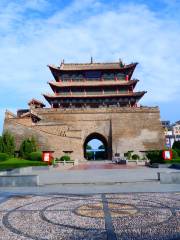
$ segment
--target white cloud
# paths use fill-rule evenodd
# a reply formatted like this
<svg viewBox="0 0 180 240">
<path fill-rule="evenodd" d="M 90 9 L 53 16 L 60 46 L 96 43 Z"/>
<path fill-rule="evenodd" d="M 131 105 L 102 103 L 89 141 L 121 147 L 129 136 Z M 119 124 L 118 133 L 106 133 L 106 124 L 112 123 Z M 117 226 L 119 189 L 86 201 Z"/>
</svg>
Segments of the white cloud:
<svg viewBox="0 0 180 240">
<path fill-rule="evenodd" d="M 117 61 L 120 57 L 126 62 L 138 61 L 140 64 L 134 76 L 140 79 L 137 89 L 148 90 L 148 93 L 144 99 L 145 104 L 158 103 L 179 98 L 180 84 L 178 78 L 180 71 L 179 65 L 180 59 L 179 45 L 180 39 L 180 23 L 167 17 L 163 18 L 159 18 L 157 14 L 144 5 L 136 4 L 117 5 L 116 8 L 109 7 L 96 0 L 76 0 L 71 5 L 64 9 L 59 8 L 49 17 L 43 17 L 38 15 L 34 17 L 25 14 L 29 9 L 33 13 L 39 11 L 47 10 L 48 1 L 42 0 L 25 1 L 22 9 L 22 1 L 16 1 L 4 7 L 1 12 L 0 19 L 0 38 L 1 42 L 0 51 L 1 57 L 0 61 L 1 69 L 1 73 L 0 82 L 3 89 L 17 95 L 22 94 L 25 102 L 32 97 L 38 97 L 41 93 L 50 89 L 46 83 L 52 77 L 45 65 L 51 63 L 59 64 L 64 57 L 66 61 L 89 61 L 92 55 L 96 61 Z M 11 105 L 10 98 L 8 104 Z M 6 100 L 3 105 L 7 105 Z"/>
</svg>

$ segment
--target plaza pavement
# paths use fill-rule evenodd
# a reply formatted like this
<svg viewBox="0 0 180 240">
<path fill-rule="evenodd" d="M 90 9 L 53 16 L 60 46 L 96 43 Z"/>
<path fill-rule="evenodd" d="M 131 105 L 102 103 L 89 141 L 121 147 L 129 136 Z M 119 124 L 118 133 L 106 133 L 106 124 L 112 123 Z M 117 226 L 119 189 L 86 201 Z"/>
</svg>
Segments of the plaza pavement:
<svg viewBox="0 0 180 240">
<path fill-rule="evenodd" d="M 26 240 L 30 239 L 39 240 L 96 240 L 172 240 L 180 240 L 180 193 L 124 193 L 122 194 L 106 194 L 84 195 L 63 195 L 59 194 L 47 195 L 24 195 L 11 197 L 0 203 L 0 240 Z"/>
<path fill-rule="evenodd" d="M 82 167 L 64 171 L 56 169 L 48 171 L 34 171 L 33 173 L 39 174 L 40 178 L 41 186 L 35 187 L 13 187 L 0 188 L 0 240 L 26 240 L 30 239 L 39 240 L 78 240 L 82 239 L 87 240 L 143 240 L 180 240 L 180 184 L 161 184 L 157 179 L 157 171 L 171 171 L 168 169 L 152 169 L 144 167 L 110 169 L 98 167 L 94 169 L 91 164 L 90 168 Z"/>
</svg>

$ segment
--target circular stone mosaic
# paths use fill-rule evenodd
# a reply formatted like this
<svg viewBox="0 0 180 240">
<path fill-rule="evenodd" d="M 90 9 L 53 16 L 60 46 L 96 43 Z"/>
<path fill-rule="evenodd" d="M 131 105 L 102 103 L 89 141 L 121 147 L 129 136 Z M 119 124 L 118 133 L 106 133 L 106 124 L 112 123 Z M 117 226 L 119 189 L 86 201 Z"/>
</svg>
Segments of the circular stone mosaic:
<svg viewBox="0 0 180 240">
<path fill-rule="evenodd" d="M 99 204 L 94 203 L 96 204 L 88 204 L 78 207 L 75 211 L 76 214 L 82 216 L 87 217 L 100 218 L 104 218 L 104 214 L 103 205 L 102 203 L 97 203 Z M 135 214 L 138 212 L 136 208 L 133 206 L 125 204 L 111 203 L 109 205 L 108 203 L 108 208 L 111 214 L 111 217 L 121 217 L 128 216 L 134 214 Z"/>
<path fill-rule="evenodd" d="M 113 239 L 128 239 L 133 240 L 137 239 L 160 240 L 180 240 L 180 194 L 176 193 L 130 193 L 128 194 L 102 194 L 86 196 L 66 195 L 27 196 L 12 197 L 1 203 L 0 204 L 0 239 L 19 239 L 51 240 L 70 239 Z"/>
</svg>

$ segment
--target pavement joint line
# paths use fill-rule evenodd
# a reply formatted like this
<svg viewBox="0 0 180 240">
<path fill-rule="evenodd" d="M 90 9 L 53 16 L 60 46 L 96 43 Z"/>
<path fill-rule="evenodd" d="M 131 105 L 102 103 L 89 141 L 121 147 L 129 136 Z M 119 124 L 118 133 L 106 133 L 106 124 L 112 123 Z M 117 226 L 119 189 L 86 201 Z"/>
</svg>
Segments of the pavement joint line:
<svg viewBox="0 0 180 240">
<path fill-rule="evenodd" d="M 144 181 L 133 181 L 129 182 L 131 181 L 126 182 L 128 181 L 122 182 L 84 182 L 86 183 L 80 182 L 74 182 L 70 183 L 72 182 L 66 183 L 56 183 L 42 184 L 38 185 L 39 187 L 44 186 L 59 185 L 82 185 L 80 184 L 87 185 L 111 185 L 120 184 L 135 183 L 150 183 L 154 182 L 155 183 L 159 182 L 159 180 L 144 180 L 146 181 L 142 180 Z"/>
<path fill-rule="evenodd" d="M 105 194 L 101 194 L 102 198 L 103 208 L 104 213 L 105 225 L 106 230 L 107 234 L 107 240 L 117 240 L 116 234 L 113 226 L 111 214 L 108 206 L 108 201 Z"/>
</svg>

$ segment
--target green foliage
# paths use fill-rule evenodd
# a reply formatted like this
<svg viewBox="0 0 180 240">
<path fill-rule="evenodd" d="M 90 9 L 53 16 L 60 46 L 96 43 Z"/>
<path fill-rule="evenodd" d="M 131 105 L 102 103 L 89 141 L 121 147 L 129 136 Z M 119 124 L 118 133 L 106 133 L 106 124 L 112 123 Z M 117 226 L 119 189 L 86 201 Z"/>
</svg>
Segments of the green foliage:
<svg viewBox="0 0 180 240">
<path fill-rule="evenodd" d="M 33 137 L 30 139 L 28 138 L 24 140 L 21 144 L 20 149 L 20 156 L 26 159 L 28 159 L 30 155 L 30 153 L 38 151 L 37 150 L 37 145 L 35 140 Z"/>
<path fill-rule="evenodd" d="M 39 151 L 35 152 L 31 152 L 29 155 L 29 160 L 34 161 L 42 161 L 42 152 L 37 152 Z"/>
<path fill-rule="evenodd" d="M 8 154 L 9 156 L 13 156 L 15 149 L 15 144 L 14 137 L 7 131 L 5 132 L 4 132 L 0 141 L 0 145 L 1 145 L 0 147 L 2 152 Z"/>
<path fill-rule="evenodd" d="M 0 152 L 3 152 L 3 140 L 1 135 L 0 138 Z"/>
<path fill-rule="evenodd" d="M 101 145 L 97 148 L 103 150 L 105 149 L 105 146 L 103 145 Z"/>
<path fill-rule="evenodd" d="M 140 158 L 141 157 L 137 154 L 133 154 L 132 157 L 133 160 L 139 160 Z"/>
<path fill-rule="evenodd" d="M 9 157 L 6 153 L 0 153 L 0 161 L 6 161 Z"/>
<path fill-rule="evenodd" d="M 87 144 L 86 146 L 86 150 L 91 150 L 93 148 L 91 146 Z"/>
<path fill-rule="evenodd" d="M 70 156 L 66 155 L 65 155 L 61 157 L 60 160 L 65 161 L 70 161 L 71 160 Z"/>
<path fill-rule="evenodd" d="M 47 166 L 47 163 L 39 161 L 34 161 L 28 160 L 17 158 L 9 158 L 8 160 L 1 162 L 0 163 L 0 170 L 4 170 L 18 168 L 22 167 L 35 166 Z"/>
<path fill-rule="evenodd" d="M 124 152 L 124 157 L 128 159 L 129 160 L 133 159 L 132 158 L 132 155 L 133 151 L 129 151 L 125 153 Z"/>
<path fill-rule="evenodd" d="M 106 153 L 105 151 L 98 151 L 100 152 L 96 152 L 95 157 L 96 160 L 102 160 L 107 158 Z"/>
<path fill-rule="evenodd" d="M 180 149 L 180 141 L 175 141 L 173 144 L 172 148 L 175 149 Z"/>
<path fill-rule="evenodd" d="M 174 159 L 178 158 L 178 154 L 176 150 L 174 149 L 172 149 L 172 159 Z"/>
<path fill-rule="evenodd" d="M 90 151 L 86 152 L 86 158 L 89 160 L 93 159 L 93 152 L 92 151 L 88 152 Z"/>
<path fill-rule="evenodd" d="M 156 150 L 154 151 L 149 151 L 146 153 L 146 157 L 150 160 L 150 164 L 155 163 L 164 163 L 164 160 L 162 156 L 162 150 Z"/>
<path fill-rule="evenodd" d="M 180 149 L 173 149 L 177 152 L 178 156 L 179 158 L 180 156 Z"/>
<path fill-rule="evenodd" d="M 175 141 L 173 144 L 172 149 L 174 149 L 177 153 L 180 158 L 180 141 Z M 175 154 L 176 156 L 176 153 Z"/>
</svg>

